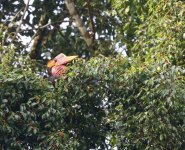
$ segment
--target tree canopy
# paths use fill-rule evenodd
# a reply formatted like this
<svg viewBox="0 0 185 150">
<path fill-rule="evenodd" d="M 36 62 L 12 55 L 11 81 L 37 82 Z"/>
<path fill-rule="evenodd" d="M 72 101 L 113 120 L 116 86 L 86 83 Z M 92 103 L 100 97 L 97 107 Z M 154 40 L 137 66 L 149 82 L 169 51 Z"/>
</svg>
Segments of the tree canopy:
<svg viewBox="0 0 185 150">
<path fill-rule="evenodd" d="M 181 0 L 134 0 L 130 1 L 126 0 L 81 0 L 77 1 L 73 0 L 26 0 L 2 0 L 0 4 L 0 69 L 0 149 L 77 149 L 81 150 L 94 149 L 136 149 L 140 150 L 147 149 L 185 149 L 185 68 L 185 2 Z M 53 84 L 49 81 L 46 66 L 47 61 L 60 53 L 68 55 L 79 55 L 78 59 L 69 64 L 67 72 Z M 123 56 L 120 49 L 127 54 Z"/>
</svg>

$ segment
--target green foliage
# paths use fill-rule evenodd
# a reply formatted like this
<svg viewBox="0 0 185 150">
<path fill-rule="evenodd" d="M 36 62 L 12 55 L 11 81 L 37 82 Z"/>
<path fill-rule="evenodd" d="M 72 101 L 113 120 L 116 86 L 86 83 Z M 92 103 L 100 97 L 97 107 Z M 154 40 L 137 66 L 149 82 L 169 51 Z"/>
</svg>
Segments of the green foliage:
<svg viewBox="0 0 185 150">
<path fill-rule="evenodd" d="M 10 148 L 26 148 L 29 146 L 33 148 L 41 148 L 62 149 L 88 149 L 101 147 L 101 149 L 110 148 L 115 146 L 121 149 L 127 148 L 132 149 L 183 149 L 185 144 L 183 140 L 185 135 L 184 120 L 184 113 L 185 107 L 184 100 L 185 80 L 184 75 L 185 71 L 181 68 L 167 63 L 165 59 L 161 57 L 154 62 L 146 64 L 141 64 L 140 60 L 134 61 L 125 59 L 119 56 L 115 58 L 109 58 L 102 56 L 87 61 L 80 59 L 75 62 L 69 69 L 67 74 L 56 82 L 54 87 L 49 81 L 38 76 L 32 71 L 25 71 L 21 69 L 14 69 L 5 74 L 2 71 L 0 92 L 1 98 L 1 135 L 0 139 L 2 144 L 1 147 L 5 149 Z"/>
<path fill-rule="evenodd" d="M 30 25 L 30 30 L 22 30 L 19 34 L 27 36 L 32 36 L 36 30 L 34 25 L 38 25 L 41 15 L 47 15 L 53 24 L 53 29 L 51 25 L 46 28 L 47 42 L 45 40 L 45 46 L 41 45 L 41 52 L 50 52 L 54 56 L 60 52 L 64 52 L 67 54 L 75 53 L 85 57 L 91 57 L 92 53 L 97 56 L 87 60 L 79 58 L 72 63 L 68 65 L 68 69 L 66 74 L 60 78 L 53 84 L 47 79 L 45 61 L 36 61 L 28 58 L 28 52 L 21 42 L 16 39 L 12 42 L 11 40 L 16 30 L 16 21 L 20 19 L 20 14 L 11 21 L 1 19 L 0 30 L 0 134 L 0 149 L 75 149 L 79 150 L 98 149 L 136 149 L 140 150 L 147 149 L 152 150 L 160 149 L 164 150 L 169 149 L 185 149 L 185 91 L 184 44 L 185 27 L 184 20 L 185 4 L 183 1 L 161 0 L 157 1 L 149 0 L 135 0 L 91 1 L 90 5 L 93 14 L 97 36 L 94 52 L 89 50 L 73 24 L 69 20 L 69 26 L 62 32 L 58 22 L 63 22 L 65 18 L 69 18 L 65 5 L 62 1 L 41 1 L 35 0 L 31 7 L 36 9 L 30 9 L 27 16 L 25 17 L 24 24 Z M 10 0 L 9 6 L 4 1 L 1 6 L 3 15 L 10 19 L 14 11 L 20 10 L 23 5 L 23 1 L 14 4 L 15 0 Z M 80 13 L 86 27 L 90 26 L 87 1 L 81 0 L 74 3 Z M 118 42 L 122 45 L 126 45 L 127 57 L 116 55 L 114 42 Z M 30 15 L 33 15 L 33 22 L 30 22 Z M 54 13 L 55 9 L 59 13 Z"/>
<path fill-rule="evenodd" d="M 184 72 L 181 68 L 164 64 L 166 63 L 162 61 L 156 63 L 149 66 L 143 66 L 143 68 L 137 67 L 133 67 L 130 75 L 126 74 L 120 79 L 125 81 L 121 83 L 125 88 L 114 87 L 115 90 L 120 90 L 118 98 L 118 105 L 114 109 L 113 117 L 117 116 L 111 120 L 112 126 L 115 127 L 115 133 L 113 133 L 113 144 L 117 146 L 121 149 L 127 148 L 130 149 L 184 149 L 185 144 L 184 141 L 185 130 L 184 125 L 184 112 L 185 108 L 184 101 L 185 97 L 184 90 Z M 115 140 L 118 142 L 114 142 Z"/>
<path fill-rule="evenodd" d="M 60 124 L 62 124 L 63 120 L 62 118 L 64 113 L 62 110 L 57 108 L 61 105 L 56 100 L 52 90 L 54 90 L 52 86 L 48 81 L 37 76 L 33 72 L 29 71 L 23 70 L 19 68 L 12 69 L 11 67 L 5 66 L 5 62 L 7 62 L 6 55 L 1 66 L 3 69 L 0 73 L 0 109 L 0 121 L 1 119 L 0 128 L 0 137 L 1 149 L 21 149 L 30 147 L 34 148 L 43 147 L 47 147 L 48 140 L 51 135 L 56 132 L 60 129 Z"/>
<path fill-rule="evenodd" d="M 126 43 L 128 55 L 142 58 L 144 60 L 148 52 L 151 58 L 156 52 L 162 53 L 164 55 L 168 56 L 173 64 L 184 65 L 184 57 L 185 53 L 184 48 L 184 40 L 183 35 L 185 32 L 184 16 L 185 14 L 185 5 L 184 1 L 163 0 L 155 1 L 151 0 L 143 1 L 136 1 L 138 0 L 129 1 L 125 0 L 125 1 L 114 0 L 114 6 L 117 11 L 117 15 L 121 16 L 120 18 L 123 23 L 118 30 L 120 33 L 125 33 L 117 36 L 122 40 L 122 44 Z M 122 5 L 118 5 L 119 2 Z"/>
</svg>

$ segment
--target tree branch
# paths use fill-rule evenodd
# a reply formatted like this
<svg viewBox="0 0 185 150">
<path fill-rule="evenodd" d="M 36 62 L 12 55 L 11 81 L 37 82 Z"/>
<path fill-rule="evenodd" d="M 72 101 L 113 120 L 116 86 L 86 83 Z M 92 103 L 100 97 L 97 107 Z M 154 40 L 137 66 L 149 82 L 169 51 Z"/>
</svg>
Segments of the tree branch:
<svg viewBox="0 0 185 150">
<path fill-rule="evenodd" d="M 12 22 L 18 17 L 20 13 L 24 8 L 23 6 L 15 15 L 15 17 L 14 15 L 12 19 L 10 19 L 10 22 Z"/>
<path fill-rule="evenodd" d="M 47 28 L 43 28 L 41 29 L 36 31 L 36 32 L 33 36 L 31 40 L 31 41 L 34 40 L 32 46 L 31 45 L 31 50 L 29 55 L 31 59 L 35 59 L 37 60 L 41 59 L 41 51 L 42 47 L 46 42 L 48 33 L 48 29 Z M 42 14 L 39 21 L 39 26 L 43 26 L 47 24 L 49 19 L 47 15 L 46 14 Z"/>
<path fill-rule="evenodd" d="M 95 28 L 93 20 L 93 17 L 91 5 L 90 2 L 91 4 L 91 0 L 88 0 L 87 4 L 88 8 L 88 11 L 90 23 L 90 28 L 92 29 L 92 33 L 93 41 L 94 43 L 95 37 Z"/>
<path fill-rule="evenodd" d="M 28 10 L 28 8 L 30 0 L 28 0 L 26 5 L 24 9 L 23 15 L 22 16 L 18 27 L 17 28 L 16 33 L 15 33 L 13 38 L 12 41 L 14 41 L 16 37 L 20 30 L 21 26 L 23 22 L 23 20 L 27 10 Z"/>
<path fill-rule="evenodd" d="M 87 45 L 90 47 L 93 45 L 93 39 L 90 35 L 87 29 L 84 25 L 82 21 L 82 20 L 77 12 L 76 7 L 75 9 L 75 5 L 73 1 L 74 0 L 65 0 L 65 3 L 67 8 L 69 12 L 69 13 L 74 20 L 75 23 L 77 27 L 84 39 Z"/>
<path fill-rule="evenodd" d="M 34 29 L 37 30 L 45 28 L 51 25 L 56 25 L 60 24 L 64 22 L 69 22 L 71 21 L 67 21 L 61 20 L 63 21 L 52 22 L 45 24 L 47 25 L 40 26 L 37 28 Z"/>
</svg>

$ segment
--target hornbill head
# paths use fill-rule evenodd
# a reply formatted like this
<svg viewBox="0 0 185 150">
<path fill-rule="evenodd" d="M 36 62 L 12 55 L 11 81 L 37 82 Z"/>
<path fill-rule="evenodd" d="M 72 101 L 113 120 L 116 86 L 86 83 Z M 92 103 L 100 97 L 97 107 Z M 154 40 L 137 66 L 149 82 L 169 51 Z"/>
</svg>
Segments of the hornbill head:
<svg viewBox="0 0 185 150">
<path fill-rule="evenodd" d="M 61 53 L 54 58 L 55 59 L 50 60 L 47 64 L 47 66 L 50 72 L 50 75 L 54 77 L 58 77 L 64 75 L 65 73 L 66 68 L 66 64 L 70 62 L 79 56 L 67 56 L 62 53 Z"/>
</svg>

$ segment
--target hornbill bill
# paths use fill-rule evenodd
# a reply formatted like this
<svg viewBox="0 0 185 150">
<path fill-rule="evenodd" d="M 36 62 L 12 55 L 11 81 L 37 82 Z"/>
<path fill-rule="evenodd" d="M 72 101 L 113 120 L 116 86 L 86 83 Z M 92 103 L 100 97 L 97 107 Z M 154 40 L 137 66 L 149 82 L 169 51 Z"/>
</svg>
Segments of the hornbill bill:
<svg viewBox="0 0 185 150">
<path fill-rule="evenodd" d="M 70 62 L 79 56 L 67 56 L 62 53 L 61 53 L 58 55 L 53 59 L 49 61 L 48 61 L 47 65 L 49 73 L 51 77 L 54 77 L 54 80 L 56 78 L 64 75 L 66 70 L 66 64 Z"/>
</svg>

